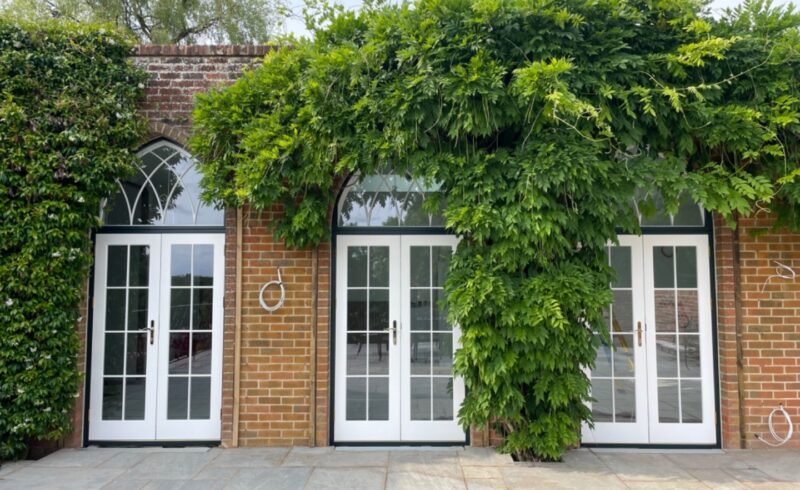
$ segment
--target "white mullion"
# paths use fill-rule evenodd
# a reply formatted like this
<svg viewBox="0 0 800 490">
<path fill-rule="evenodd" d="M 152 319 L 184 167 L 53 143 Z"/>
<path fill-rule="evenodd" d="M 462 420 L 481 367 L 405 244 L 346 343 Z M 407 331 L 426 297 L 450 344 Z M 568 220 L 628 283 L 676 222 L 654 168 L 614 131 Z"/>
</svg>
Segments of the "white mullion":
<svg viewBox="0 0 800 490">
<path fill-rule="evenodd" d="M 129 322 L 130 300 L 130 265 L 131 245 L 126 245 L 126 261 L 125 265 L 126 269 L 125 290 L 126 290 L 125 299 L 125 310 L 123 330 L 123 352 L 122 391 L 121 420 L 126 420 L 125 412 L 126 398 L 126 393 L 127 361 L 128 327 Z"/>
</svg>

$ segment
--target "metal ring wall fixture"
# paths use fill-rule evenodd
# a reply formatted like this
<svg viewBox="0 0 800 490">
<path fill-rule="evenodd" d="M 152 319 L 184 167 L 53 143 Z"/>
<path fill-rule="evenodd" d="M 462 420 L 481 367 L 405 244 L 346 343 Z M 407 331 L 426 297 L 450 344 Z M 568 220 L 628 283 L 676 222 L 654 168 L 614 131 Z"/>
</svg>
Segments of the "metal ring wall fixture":
<svg viewBox="0 0 800 490">
<path fill-rule="evenodd" d="M 263 309 L 271 313 L 282 307 L 285 301 L 285 288 L 281 276 L 280 268 L 277 269 L 278 281 L 270 281 L 264 284 L 260 290 L 259 295 L 259 302 Z M 267 304 L 263 297 L 266 290 L 272 285 L 277 285 L 280 289 L 280 297 L 277 303 L 271 306 Z"/>
</svg>

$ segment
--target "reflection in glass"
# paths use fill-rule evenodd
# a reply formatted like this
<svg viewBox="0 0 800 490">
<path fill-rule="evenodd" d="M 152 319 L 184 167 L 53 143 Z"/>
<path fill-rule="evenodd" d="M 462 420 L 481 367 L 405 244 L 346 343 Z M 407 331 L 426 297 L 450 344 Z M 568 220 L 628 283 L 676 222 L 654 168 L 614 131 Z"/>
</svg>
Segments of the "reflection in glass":
<svg viewBox="0 0 800 490">
<path fill-rule="evenodd" d="M 599 346 L 597 349 L 597 355 L 595 361 L 595 366 L 591 372 L 591 378 L 600 377 L 611 377 L 611 349 L 609 345 L 602 341 L 599 336 L 596 336 L 596 341 Z"/>
<path fill-rule="evenodd" d="M 389 328 L 389 289 L 370 289 L 369 294 L 369 330 L 384 330 Z"/>
<path fill-rule="evenodd" d="M 122 404 L 123 382 L 123 378 L 104 378 L 103 385 L 102 420 L 122 420 Z"/>
<path fill-rule="evenodd" d="M 370 287 L 389 287 L 389 247 L 380 246 L 378 247 L 370 247 L 369 252 L 370 273 L 369 284 Z"/>
<path fill-rule="evenodd" d="M 451 331 L 452 327 L 447 320 L 447 310 L 445 304 L 445 294 L 443 289 L 436 289 L 432 291 L 433 299 L 432 311 L 433 315 L 431 328 L 435 331 Z"/>
<path fill-rule="evenodd" d="M 120 330 L 125 330 L 126 289 L 108 289 L 106 299 L 106 310 L 105 331 Z"/>
<path fill-rule="evenodd" d="M 631 379 L 614 379 L 615 422 L 620 423 L 631 423 L 636 421 L 635 390 L 635 380 Z"/>
<path fill-rule="evenodd" d="M 362 375 L 366 374 L 367 357 L 366 352 L 366 333 L 347 333 L 347 362 L 346 369 L 348 375 Z"/>
<path fill-rule="evenodd" d="M 170 330 L 188 330 L 190 327 L 190 298 L 191 290 L 187 288 L 171 288 L 170 295 Z"/>
<path fill-rule="evenodd" d="M 594 422 L 613 422 L 613 405 L 612 380 L 608 379 L 597 379 L 592 380 L 591 395 L 593 399 L 592 404 L 592 411 Z"/>
<path fill-rule="evenodd" d="M 210 384 L 211 378 L 204 376 L 199 377 L 193 376 L 191 379 L 191 393 L 190 410 L 189 419 L 210 419 Z"/>
<path fill-rule="evenodd" d="M 613 288 L 630 288 L 632 283 L 631 280 L 631 251 L 630 247 L 616 246 L 612 247 L 609 247 L 610 265 L 616 271 L 616 278 L 612 285 Z"/>
<path fill-rule="evenodd" d="M 696 247 L 679 246 L 675 248 L 677 276 L 677 287 L 682 288 L 697 288 L 697 268 Z"/>
<path fill-rule="evenodd" d="M 389 334 L 369 334 L 369 375 L 389 375 L 389 361 L 390 357 L 389 342 Z"/>
<path fill-rule="evenodd" d="M 347 283 L 348 287 L 367 287 L 367 278 L 368 268 L 367 261 L 368 247 L 357 247 L 349 246 L 347 249 L 348 260 L 347 258 Z"/>
<path fill-rule="evenodd" d="M 192 328 L 195 330 L 212 330 L 213 298 L 213 288 L 194 288 L 192 291 L 193 297 L 192 314 Z"/>
<path fill-rule="evenodd" d="M 191 285 L 191 255 L 192 245 L 172 245 L 171 256 L 171 284 L 174 286 L 187 286 Z"/>
<path fill-rule="evenodd" d="M 675 290 L 654 290 L 656 332 L 674 332 L 676 328 L 675 319 Z"/>
<path fill-rule="evenodd" d="M 675 335 L 656 335 L 657 376 L 660 378 L 665 377 L 677 377 L 677 348 Z"/>
<path fill-rule="evenodd" d="M 362 331 L 367 330 L 367 290 L 352 289 L 347 291 L 347 327 L 348 331 Z"/>
<path fill-rule="evenodd" d="M 213 245 L 193 245 L 193 280 L 195 286 L 213 286 Z"/>
<path fill-rule="evenodd" d="M 431 329 L 431 289 L 412 289 L 410 293 L 411 331 L 427 330 Z"/>
<path fill-rule="evenodd" d="M 448 273 L 450 260 L 452 256 L 452 248 L 449 246 L 434 246 L 432 249 L 432 286 L 437 287 L 443 287 Z"/>
<path fill-rule="evenodd" d="M 127 334 L 127 347 L 126 374 L 131 375 L 142 375 L 146 374 L 147 339 L 148 335 L 145 331 L 145 333 L 139 333 Z"/>
<path fill-rule="evenodd" d="M 188 397 L 189 377 L 168 377 L 168 383 L 167 406 L 167 418 L 171 420 L 182 419 L 187 419 L 188 415 Z"/>
<path fill-rule="evenodd" d="M 680 376 L 683 378 L 700 378 L 700 346 L 699 335 L 680 335 Z"/>
<path fill-rule="evenodd" d="M 613 291 L 612 320 L 612 333 L 623 332 L 629 332 L 633 330 L 633 314 L 632 291 L 628 290 L 616 291 Z"/>
<path fill-rule="evenodd" d="M 126 377 L 125 402 L 125 420 L 144 420 L 145 409 L 146 381 L 146 377 Z"/>
<path fill-rule="evenodd" d="M 169 337 L 170 341 L 169 352 L 169 374 L 189 374 L 189 360 L 190 338 L 188 333 L 170 333 Z"/>
<path fill-rule="evenodd" d="M 614 377 L 631 377 L 635 375 L 634 352 L 633 335 L 613 335 L 614 347 L 613 357 L 614 361 Z"/>
<path fill-rule="evenodd" d="M 678 380 L 668 380 L 658 379 L 658 404 L 659 422 L 664 423 L 675 423 L 679 422 L 679 413 Z"/>
<path fill-rule="evenodd" d="M 124 352 L 124 334 L 114 333 L 106 333 L 105 336 L 104 361 L 104 374 L 109 375 L 119 375 L 123 374 Z"/>
<path fill-rule="evenodd" d="M 410 348 L 411 372 L 412 375 L 427 375 L 431 374 L 431 333 L 410 333 L 411 344 Z"/>
<path fill-rule="evenodd" d="M 430 286 L 431 264 L 431 259 L 430 255 L 431 247 L 425 246 L 412 246 L 410 249 L 410 287 L 425 287 Z"/>
<path fill-rule="evenodd" d="M 431 378 L 427 377 L 412 377 L 410 380 L 410 410 L 411 420 L 431 420 Z"/>
<path fill-rule="evenodd" d="M 147 289 L 128 289 L 128 330 L 141 330 L 147 328 L 148 314 L 148 304 L 149 294 Z"/>
<path fill-rule="evenodd" d="M 656 288 L 671 288 L 675 286 L 674 275 L 674 247 L 654 247 L 652 251 L 653 255 L 653 262 L 654 284 Z"/>
<path fill-rule="evenodd" d="M 682 379 L 680 383 L 681 393 L 682 423 L 702 423 L 703 419 L 702 414 L 702 386 L 700 380 L 688 380 Z"/>
<path fill-rule="evenodd" d="M 453 364 L 453 337 L 452 333 L 434 333 L 432 336 L 433 341 L 432 345 L 434 350 L 432 358 L 432 373 L 435 375 L 447 375 L 452 374 Z"/>
<path fill-rule="evenodd" d="M 192 375 L 203 374 L 210 374 L 212 353 L 212 336 L 210 332 L 204 332 L 202 333 L 194 333 L 192 336 L 192 348 L 191 371 Z"/>
<path fill-rule="evenodd" d="M 453 420 L 453 378 L 449 377 L 436 377 L 432 379 L 432 396 L 433 400 L 432 413 L 433 420 L 441 421 L 448 420 Z"/>
<path fill-rule="evenodd" d="M 419 179 L 412 179 L 402 175 L 385 173 L 355 178 L 348 184 L 340 200 L 338 224 L 343 227 L 380 226 L 443 226 L 444 220 L 441 214 L 441 208 L 435 213 L 428 213 L 422 205 L 428 198 L 438 194 L 440 185 Z"/>
<path fill-rule="evenodd" d="M 149 246 L 143 245 L 130 245 L 129 285 L 133 287 L 147 287 L 149 284 Z"/>
<path fill-rule="evenodd" d="M 366 420 L 366 378 L 360 378 L 348 377 L 346 381 L 346 420 Z"/>
<path fill-rule="evenodd" d="M 682 332 L 699 332 L 698 290 L 680 290 L 677 291 L 678 301 L 678 329 Z"/>
<path fill-rule="evenodd" d="M 368 419 L 375 421 L 384 421 L 389 419 L 389 379 L 386 377 L 370 377 L 368 381 L 369 393 Z"/>
<path fill-rule="evenodd" d="M 107 286 L 112 287 L 124 287 L 127 283 L 127 267 L 128 263 L 127 259 L 128 247 L 124 245 L 110 245 L 108 249 L 107 278 Z"/>
</svg>

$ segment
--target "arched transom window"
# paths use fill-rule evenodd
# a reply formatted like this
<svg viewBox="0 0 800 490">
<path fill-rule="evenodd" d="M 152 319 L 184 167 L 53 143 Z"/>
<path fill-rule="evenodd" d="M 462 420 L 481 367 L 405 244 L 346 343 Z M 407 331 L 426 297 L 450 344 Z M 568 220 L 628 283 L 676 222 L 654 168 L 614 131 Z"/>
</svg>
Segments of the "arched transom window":
<svg viewBox="0 0 800 490">
<path fill-rule="evenodd" d="M 421 179 L 413 179 L 408 176 L 394 173 L 381 173 L 381 174 L 362 176 L 353 176 L 340 197 L 338 211 L 338 227 L 444 227 L 444 218 L 440 209 L 435 213 L 430 213 L 423 209 L 422 202 L 440 192 L 440 185 L 436 183 L 426 182 Z M 443 199 L 439 203 L 443 207 Z"/>
<path fill-rule="evenodd" d="M 701 227 L 705 226 L 705 212 L 702 206 L 694 201 L 688 193 L 681 194 L 679 201 L 679 206 L 676 214 L 672 215 L 666 212 L 662 195 L 657 192 L 651 192 L 652 199 L 656 209 L 654 214 L 646 216 L 639 211 L 638 205 L 636 209 L 640 225 L 646 227 Z"/>
<path fill-rule="evenodd" d="M 200 202 L 200 175 L 196 167 L 196 160 L 179 146 L 167 141 L 161 140 L 144 147 L 138 154 L 141 161 L 135 173 L 124 180 L 118 180 L 119 192 L 108 200 L 103 210 L 103 225 L 112 226 L 152 225 L 159 226 L 184 226 L 189 225 L 220 226 L 224 224 L 223 211 Z"/>
</svg>

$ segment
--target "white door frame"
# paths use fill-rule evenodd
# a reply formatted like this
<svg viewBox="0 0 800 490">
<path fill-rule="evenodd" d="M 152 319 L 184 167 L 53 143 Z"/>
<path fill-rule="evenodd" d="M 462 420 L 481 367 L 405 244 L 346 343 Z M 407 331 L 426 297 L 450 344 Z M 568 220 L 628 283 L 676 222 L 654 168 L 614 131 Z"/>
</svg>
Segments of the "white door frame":
<svg viewBox="0 0 800 490">
<path fill-rule="evenodd" d="M 145 245 L 150 247 L 148 298 L 148 325 L 158 320 L 159 288 L 160 283 L 157 279 L 160 269 L 160 253 L 161 239 L 160 235 L 144 234 L 98 234 L 96 238 L 95 253 L 94 294 L 90 383 L 91 389 L 88 421 L 89 425 L 89 440 L 97 441 L 114 440 L 151 440 L 155 438 L 156 361 L 157 345 L 148 341 L 146 353 L 145 409 L 144 420 L 102 420 L 103 392 L 103 379 L 105 352 L 105 330 L 107 297 L 108 247 L 115 245 L 127 246 L 134 245 Z"/>
<path fill-rule="evenodd" d="M 155 233 L 112 233 L 96 235 L 95 252 L 93 313 L 92 326 L 91 369 L 88 375 L 90 390 L 88 413 L 88 441 L 166 441 L 219 440 L 221 435 L 220 409 L 221 403 L 223 322 L 224 268 L 224 249 L 225 235 L 221 233 Z M 167 402 L 167 390 L 166 375 L 169 359 L 170 271 L 170 249 L 173 244 L 209 244 L 214 246 L 213 263 L 214 282 L 213 287 L 212 342 L 210 418 L 206 420 L 168 420 L 166 416 Z M 148 326 L 154 327 L 153 341 L 147 343 L 145 416 L 143 421 L 102 421 L 105 317 L 107 301 L 108 248 L 112 245 L 150 245 L 148 308 Z"/>
<path fill-rule="evenodd" d="M 633 336 L 636 422 L 625 423 L 605 422 L 595 422 L 593 428 L 589 428 L 588 424 L 584 423 L 582 429 L 582 442 L 591 444 L 608 441 L 620 444 L 648 444 L 647 358 L 644 343 L 640 346 L 637 337 L 637 323 L 641 322 L 644 330 L 645 314 L 645 295 L 641 236 L 621 235 L 619 239 L 619 247 L 629 247 L 631 254 L 631 278 L 632 304 Z M 609 247 L 616 247 L 613 243 Z M 591 371 L 586 370 L 588 376 Z M 590 410 L 592 404 L 588 403 Z"/>
<path fill-rule="evenodd" d="M 648 358 L 654 360 L 648 363 L 648 390 L 651 444 L 716 444 L 716 385 L 714 373 L 712 313 L 711 302 L 710 259 L 708 239 L 707 235 L 644 235 L 643 241 L 645 268 L 645 284 L 647 311 L 646 331 Z M 702 423 L 659 423 L 658 404 L 656 329 L 648 327 L 655 324 L 655 311 L 653 261 L 652 248 L 661 246 L 670 247 L 686 246 L 696 247 L 697 255 L 698 326 L 700 341 L 700 369 L 702 398 Z"/>
<path fill-rule="evenodd" d="M 335 343 L 333 419 L 333 440 L 338 443 L 389 442 L 452 442 L 458 444 L 466 441 L 466 433 L 458 424 L 457 412 L 464 397 L 464 380 L 455 376 L 453 385 L 454 421 L 414 421 L 410 420 L 410 351 L 402 346 L 410 346 L 410 315 L 409 300 L 410 290 L 409 247 L 416 245 L 456 247 L 458 239 L 451 235 L 423 235 L 397 234 L 393 235 L 340 235 L 336 237 L 335 326 L 333 334 Z M 387 421 L 346 421 L 347 372 L 346 374 L 347 344 L 347 289 L 348 279 L 347 260 L 348 246 L 387 246 L 390 251 L 390 321 L 397 321 L 397 344 L 390 333 L 389 350 L 390 361 L 389 390 L 389 417 Z M 453 336 L 453 346 L 459 345 L 460 332 L 454 327 Z"/>
</svg>

